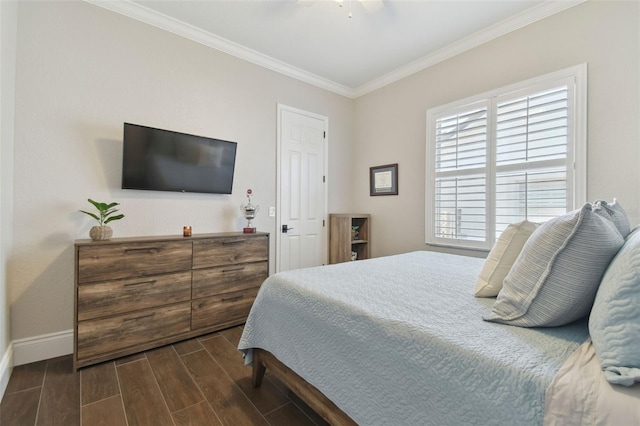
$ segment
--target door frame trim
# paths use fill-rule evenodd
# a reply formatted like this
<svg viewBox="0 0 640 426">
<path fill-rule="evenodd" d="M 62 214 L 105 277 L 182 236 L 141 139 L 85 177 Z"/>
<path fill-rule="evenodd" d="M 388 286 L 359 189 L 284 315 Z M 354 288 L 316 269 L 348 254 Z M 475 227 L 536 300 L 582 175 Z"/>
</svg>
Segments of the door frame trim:
<svg viewBox="0 0 640 426">
<path fill-rule="evenodd" d="M 322 252 L 323 264 L 328 264 L 328 246 L 327 242 L 328 216 L 328 185 L 329 181 L 328 168 L 329 123 L 328 117 L 300 109 L 277 103 L 277 116 L 276 135 L 277 139 L 276 172 L 276 238 L 274 238 L 275 246 L 275 271 L 280 273 L 281 267 L 281 230 L 282 226 L 281 211 L 281 190 L 282 136 L 281 130 L 282 122 L 282 112 L 286 111 L 301 115 L 305 115 L 323 121 L 325 134 L 323 154 L 324 156 L 324 165 L 323 174 L 325 177 L 323 191 L 323 217 L 324 225 L 322 231 Z"/>
</svg>

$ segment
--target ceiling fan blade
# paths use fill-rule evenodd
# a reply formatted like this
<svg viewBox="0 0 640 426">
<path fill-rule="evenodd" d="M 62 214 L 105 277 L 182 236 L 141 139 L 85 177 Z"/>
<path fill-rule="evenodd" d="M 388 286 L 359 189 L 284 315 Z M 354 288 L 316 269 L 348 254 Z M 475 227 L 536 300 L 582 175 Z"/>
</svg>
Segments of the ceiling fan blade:
<svg viewBox="0 0 640 426">
<path fill-rule="evenodd" d="M 360 0 L 364 8 L 367 13 L 373 13 L 381 9 L 384 5 L 382 0 Z"/>
</svg>

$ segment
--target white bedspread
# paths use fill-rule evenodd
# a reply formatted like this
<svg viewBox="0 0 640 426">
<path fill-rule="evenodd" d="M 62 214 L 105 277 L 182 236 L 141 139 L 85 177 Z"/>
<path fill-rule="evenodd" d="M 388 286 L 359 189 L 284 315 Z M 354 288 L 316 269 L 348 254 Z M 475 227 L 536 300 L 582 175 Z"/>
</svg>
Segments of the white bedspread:
<svg viewBox="0 0 640 426">
<path fill-rule="evenodd" d="M 489 313 L 494 300 L 473 298 L 473 290 L 483 259 L 428 252 L 414 252 L 406 254 L 275 274 L 265 281 L 248 318 L 239 346 L 250 357 L 250 348 L 266 349 L 316 387 L 360 425 L 534 425 L 543 423 L 545 391 L 564 362 L 588 336 L 585 321 L 551 329 L 526 329 L 482 321 L 482 316 Z"/>
</svg>

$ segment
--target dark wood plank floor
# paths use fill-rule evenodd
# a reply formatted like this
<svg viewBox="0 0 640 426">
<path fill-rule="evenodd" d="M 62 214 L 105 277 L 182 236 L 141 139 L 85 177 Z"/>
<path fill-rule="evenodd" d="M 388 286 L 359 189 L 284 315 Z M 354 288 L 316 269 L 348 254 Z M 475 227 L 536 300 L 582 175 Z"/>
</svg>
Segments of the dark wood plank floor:
<svg viewBox="0 0 640 426">
<path fill-rule="evenodd" d="M 251 385 L 251 368 L 244 365 L 241 355 L 236 349 L 242 330 L 241 326 L 166 346 L 127 357 L 74 371 L 71 355 L 15 367 L 0 405 L 0 426 L 84 425 L 90 426 L 235 425 L 327 425 L 320 418 L 268 372 L 261 388 L 255 390 Z"/>
</svg>

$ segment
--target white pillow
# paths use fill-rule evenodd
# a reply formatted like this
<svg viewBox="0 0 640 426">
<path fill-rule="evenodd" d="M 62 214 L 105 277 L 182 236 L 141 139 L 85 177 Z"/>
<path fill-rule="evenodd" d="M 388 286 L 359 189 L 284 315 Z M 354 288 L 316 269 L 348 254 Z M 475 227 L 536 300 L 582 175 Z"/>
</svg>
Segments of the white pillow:
<svg viewBox="0 0 640 426">
<path fill-rule="evenodd" d="M 550 220 L 542 224 L 530 237 L 503 283 L 503 287 L 498 296 L 491 313 L 484 320 L 525 327 L 556 326 L 567 324 L 586 316 L 592 307 L 598 286 L 609 263 L 624 243 L 624 239 L 611 221 L 593 212 L 591 204 L 587 203 L 582 208 Z"/>
<path fill-rule="evenodd" d="M 539 224 L 525 220 L 517 223 L 511 224 L 503 231 L 491 250 L 487 258 L 479 275 L 474 294 L 477 297 L 493 297 L 497 296 L 503 285 L 503 281 L 509 272 L 529 237 L 535 231 Z"/>
</svg>

